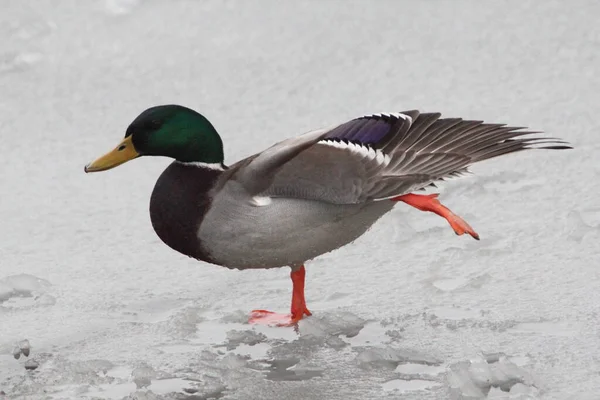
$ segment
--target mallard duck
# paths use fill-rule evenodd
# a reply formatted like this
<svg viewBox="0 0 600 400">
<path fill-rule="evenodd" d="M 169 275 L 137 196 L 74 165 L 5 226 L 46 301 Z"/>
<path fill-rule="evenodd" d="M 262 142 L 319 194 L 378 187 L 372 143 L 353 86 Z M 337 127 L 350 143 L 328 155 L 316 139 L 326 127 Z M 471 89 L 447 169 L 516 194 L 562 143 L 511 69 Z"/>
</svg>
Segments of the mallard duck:
<svg viewBox="0 0 600 400">
<path fill-rule="evenodd" d="M 495 157 L 528 149 L 569 149 L 571 145 L 558 139 L 536 137 L 524 129 L 455 118 L 441 118 L 441 114 L 412 111 L 364 116 L 328 128 L 316 130 L 278 143 L 229 167 L 225 166 L 222 140 L 214 127 L 204 116 L 193 110 L 179 105 L 161 105 L 144 110 L 127 128 L 124 139 L 113 150 L 85 166 L 85 172 L 104 171 L 141 156 L 164 156 L 175 159 L 158 178 L 150 199 L 150 215 L 153 228 L 160 239 L 174 250 L 201 261 L 235 269 L 290 267 L 293 287 L 290 314 L 278 314 L 263 310 L 253 310 L 249 321 L 283 325 L 294 324 L 311 313 L 307 307 L 304 292 L 305 262 L 353 242 L 400 201 L 421 210 L 435 213 L 446 219 L 457 235 L 467 234 L 476 239 L 478 235 L 470 225 L 439 202 L 435 193 L 427 195 L 414 193 L 446 178 L 463 175 L 471 164 Z"/>
</svg>

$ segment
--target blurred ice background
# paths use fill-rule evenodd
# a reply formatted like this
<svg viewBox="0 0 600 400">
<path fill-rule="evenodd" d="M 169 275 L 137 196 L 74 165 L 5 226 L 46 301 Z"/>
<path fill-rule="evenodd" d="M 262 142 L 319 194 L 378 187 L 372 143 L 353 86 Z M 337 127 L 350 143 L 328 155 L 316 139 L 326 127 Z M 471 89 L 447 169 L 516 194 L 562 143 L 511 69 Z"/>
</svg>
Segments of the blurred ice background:
<svg viewBox="0 0 600 400">
<path fill-rule="evenodd" d="M 0 144 L 2 159 L 0 212 L 0 399 L 592 399 L 600 399 L 600 160 L 600 119 L 600 3 L 596 1 L 314 1 L 2 0 L 0 18 Z M 480 242 L 455 236 L 444 220 L 401 204 L 355 244 L 307 264 L 307 299 L 314 316 L 299 323 L 299 330 L 250 326 L 245 321 L 251 307 L 287 310 L 291 288 L 287 270 L 238 272 L 196 262 L 165 247 L 152 231 L 147 210 L 152 187 L 168 159 L 141 159 L 104 174 L 85 176 L 82 165 L 115 145 L 132 119 L 146 107 L 166 103 L 181 103 L 204 113 L 223 135 L 229 164 L 287 137 L 365 114 L 416 108 L 461 117 L 528 126 L 571 141 L 577 149 L 569 152 L 528 152 L 490 161 L 472 168 L 477 175 L 443 185 L 442 201 L 472 224 L 483 238 Z"/>
</svg>

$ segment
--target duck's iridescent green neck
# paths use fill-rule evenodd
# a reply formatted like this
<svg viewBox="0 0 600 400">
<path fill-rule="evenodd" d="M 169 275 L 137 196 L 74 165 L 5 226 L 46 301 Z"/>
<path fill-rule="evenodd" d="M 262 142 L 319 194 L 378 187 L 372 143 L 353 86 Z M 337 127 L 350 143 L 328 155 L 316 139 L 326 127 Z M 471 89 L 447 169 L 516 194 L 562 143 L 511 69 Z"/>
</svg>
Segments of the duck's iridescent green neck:
<svg viewBox="0 0 600 400">
<path fill-rule="evenodd" d="M 222 140 L 213 125 L 202 115 L 188 108 L 177 105 L 166 105 L 151 108 L 145 111 L 133 121 L 127 130 L 126 137 L 131 135 L 134 148 L 142 155 L 168 156 L 182 162 L 222 163 L 224 159 Z"/>
</svg>

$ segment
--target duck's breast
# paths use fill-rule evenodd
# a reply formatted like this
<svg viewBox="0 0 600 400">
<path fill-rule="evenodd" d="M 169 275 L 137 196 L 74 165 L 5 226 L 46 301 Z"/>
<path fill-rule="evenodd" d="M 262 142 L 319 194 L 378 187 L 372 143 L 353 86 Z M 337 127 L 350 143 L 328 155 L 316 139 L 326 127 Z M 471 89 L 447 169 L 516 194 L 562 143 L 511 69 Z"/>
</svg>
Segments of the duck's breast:
<svg viewBox="0 0 600 400">
<path fill-rule="evenodd" d="M 199 245 L 197 234 L 200 224 L 211 204 L 209 193 L 222 171 L 199 167 L 194 165 L 177 162 L 173 162 L 161 175 L 155 185 L 150 202 L 150 214 L 152 225 L 156 233 L 163 242 L 173 249 L 188 256 L 202 260 L 209 261 L 207 255 Z"/>
</svg>

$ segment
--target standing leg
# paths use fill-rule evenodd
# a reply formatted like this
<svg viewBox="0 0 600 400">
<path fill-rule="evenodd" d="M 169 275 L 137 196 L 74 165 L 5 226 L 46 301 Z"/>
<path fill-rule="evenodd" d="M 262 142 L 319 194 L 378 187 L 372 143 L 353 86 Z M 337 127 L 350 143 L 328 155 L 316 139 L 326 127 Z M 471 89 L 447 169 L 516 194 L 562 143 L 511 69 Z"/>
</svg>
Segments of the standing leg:
<svg viewBox="0 0 600 400">
<path fill-rule="evenodd" d="M 297 271 L 292 270 L 290 276 L 293 283 L 293 291 L 291 305 L 291 316 L 293 321 L 296 322 L 303 318 L 304 315 L 308 316 L 312 315 L 310 311 L 307 308 L 305 300 L 304 288 L 305 284 L 305 268 L 303 264 Z"/>
<path fill-rule="evenodd" d="M 305 268 L 303 264 L 299 269 L 293 269 L 290 275 L 293 285 L 291 306 L 291 310 L 290 314 L 280 314 L 265 310 L 253 310 L 248 323 L 260 323 L 270 325 L 285 326 L 289 326 L 296 323 L 305 316 L 310 316 L 311 312 L 307 309 L 304 292 L 305 280 Z"/>
</svg>

